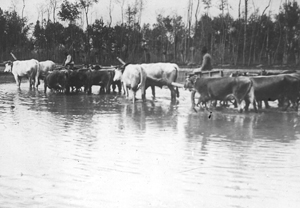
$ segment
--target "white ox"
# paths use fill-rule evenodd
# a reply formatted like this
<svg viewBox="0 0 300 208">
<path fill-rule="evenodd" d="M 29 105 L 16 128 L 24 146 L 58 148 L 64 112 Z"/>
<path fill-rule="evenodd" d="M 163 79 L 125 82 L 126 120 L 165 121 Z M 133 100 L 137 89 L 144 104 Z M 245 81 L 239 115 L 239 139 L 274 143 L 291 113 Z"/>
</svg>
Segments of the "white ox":
<svg viewBox="0 0 300 208">
<path fill-rule="evenodd" d="M 47 61 L 43 61 L 39 62 L 40 67 L 39 65 L 40 72 L 39 75 L 41 78 L 44 78 L 47 73 L 47 72 L 52 71 L 56 68 L 56 64 L 53 61 L 49 60 L 45 60 Z"/>
<path fill-rule="evenodd" d="M 133 98 L 133 103 L 135 103 L 135 99 L 136 93 L 140 88 L 141 92 L 141 96 L 144 101 L 145 99 L 145 88 L 147 75 L 143 68 L 142 69 L 141 65 L 135 64 L 124 65 L 126 67 L 122 70 L 116 69 L 115 71 L 115 75 L 113 81 L 121 80 L 123 85 L 123 87 L 126 93 L 126 97 L 128 98 L 129 96 L 128 89 L 132 90 L 133 95 L 132 100 Z"/>
<path fill-rule="evenodd" d="M 4 72 L 11 72 L 13 75 L 15 79 L 17 86 L 20 87 L 22 77 L 26 76 L 29 80 L 29 88 L 31 89 L 34 84 L 37 88 L 38 87 L 39 67 L 39 63 L 37 60 L 33 59 L 29 60 L 17 61 L 10 62 L 12 61 L 8 61 L 5 65 L 5 69 Z"/>
<path fill-rule="evenodd" d="M 178 76 L 179 68 L 177 64 L 173 63 L 151 63 L 147 64 L 141 64 L 142 67 L 145 71 L 147 75 L 146 89 L 150 86 L 152 90 L 152 94 L 154 99 L 155 97 L 155 86 L 157 86 L 161 88 L 164 86 L 168 86 L 171 92 L 171 100 L 176 100 L 176 96 L 179 97 L 179 94 L 178 87 L 174 88 L 174 87 L 171 82 L 176 82 L 176 80 Z"/>
</svg>

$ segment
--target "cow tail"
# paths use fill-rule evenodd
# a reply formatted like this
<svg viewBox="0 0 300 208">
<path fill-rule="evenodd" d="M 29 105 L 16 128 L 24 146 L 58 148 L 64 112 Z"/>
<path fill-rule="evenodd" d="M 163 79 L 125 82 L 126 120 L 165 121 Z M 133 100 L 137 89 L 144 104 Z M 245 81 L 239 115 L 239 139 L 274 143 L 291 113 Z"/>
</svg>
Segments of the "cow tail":
<svg viewBox="0 0 300 208">
<path fill-rule="evenodd" d="M 137 87 L 137 91 L 138 90 L 143 86 L 141 85 L 146 84 L 144 82 L 146 81 L 143 81 L 147 79 L 145 78 L 144 77 L 144 72 L 143 74 L 144 70 L 141 66 L 140 75 L 140 82 Z"/>
<path fill-rule="evenodd" d="M 39 61 L 35 61 L 37 62 L 36 73 L 34 78 L 35 80 L 35 81 L 36 86 L 37 88 L 40 83 L 40 62 Z"/>
</svg>

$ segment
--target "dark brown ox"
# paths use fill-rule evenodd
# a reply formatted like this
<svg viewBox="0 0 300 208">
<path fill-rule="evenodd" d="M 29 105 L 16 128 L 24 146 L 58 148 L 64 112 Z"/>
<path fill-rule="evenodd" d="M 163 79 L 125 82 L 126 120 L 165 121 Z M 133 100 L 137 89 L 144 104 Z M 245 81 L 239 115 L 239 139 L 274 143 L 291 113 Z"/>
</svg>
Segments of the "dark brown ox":
<svg viewBox="0 0 300 208">
<path fill-rule="evenodd" d="M 89 79 L 88 90 L 87 90 L 89 95 L 90 94 L 92 93 L 92 86 L 94 85 L 98 85 L 100 86 L 100 90 L 99 93 L 110 93 L 110 88 L 112 80 L 112 75 L 111 73 L 107 71 L 97 70 L 90 70 L 89 73 Z"/>
<path fill-rule="evenodd" d="M 245 110 L 248 110 L 250 103 L 254 103 L 255 99 L 254 96 L 253 85 L 251 79 L 247 77 L 220 77 L 200 78 L 196 76 L 191 76 L 193 77 L 188 78 L 184 84 L 184 88 L 192 88 L 193 90 L 191 95 L 192 107 L 196 106 L 195 105 L 194 100 L 195 94 L 197 91 L 200 95 L 199 102 L 206 102 L 214 100 L 225 100 L 229 97 L 234 97 L 237 103 L 238 111 L 242 112 L 243 110 L 241 106 L 241 103 L 244 99 L 246 103 Z M 254 108 L 256 112 L 256 106 L 254 105 Z"/>
<path fill-rule="evenodd" d="M 57 92 L 63 91 L 67 93 L 68 85 L 68 74 L 69 74 L 67 70 L 55 70 L 53 71 L 47 72 L 47 73 L 44 79 L 44 92 L 45 94 L 47 90 L 47 86 L 48 88 Z"/>
<path fill-rule="evenodd" d="M 172 86 L 171 82 L 176 82 L 178 75 L 179 68 L 177 64 L 173 63 L 151 63 L 149 64 L 141 64 L 142 69 L 143 68 L 147 75 L 146 85 L 146 89 L 149 87 L 151 87 L 153 98 L 155 98 L 155 86 L 162 88 L 163 86 L 167 86 L 170 89 L 171 93 L 171 99 L 172 101 L 176 100 L 176 97 L 179 97 L 179 92 L 177 87 Z"/>
<path fill-rule="evenodd" d="M 264 101 L 266 109 L 270 107 L 268 103 L 268 101 L 272 101 L 279 100 L 280 105 L 286 110 L 290 105 L 290 101 L 294 105 L 295 109 L 298 109 L 299 86 L 299 78 L 290 74 L 283 74 L 279 75 L 261 76 L 253 77 L 251 78 L 253 82 L 255 98 L 258 102 L 263 101 Z M 288 106 L 287 104 L 284 108 L 283 103 L 284 99 L 288 101 Z"/>
<path fill-rule="evenodd" d="M 90 70 L 88 69 L 78 69 L 76 70 L 68 70 L 69 72 L 69 79 L 68 77 L 69 86 L 68 93 L 70 90 L 71 87 L 72 91 L 80 92 L 78 91 L 80 91 L 82 87 L 84 87 L 84 91 L 88 91 L 87 90 L 89 86 L 89 74 Z"/>
</svg>

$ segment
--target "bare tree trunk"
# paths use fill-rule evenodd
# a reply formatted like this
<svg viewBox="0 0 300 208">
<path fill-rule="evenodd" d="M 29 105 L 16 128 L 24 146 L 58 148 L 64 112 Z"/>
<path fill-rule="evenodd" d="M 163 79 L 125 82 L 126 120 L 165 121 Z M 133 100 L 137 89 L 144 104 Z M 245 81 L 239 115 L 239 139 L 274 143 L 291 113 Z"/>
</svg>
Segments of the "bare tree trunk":
<svg viewBox="0 0 300 208">
<path fill-rule="evenodd" d="M 252 29 L 251 41 L 250 46 L 249 52 L 248 67 L 251 63 L 251 57 L 252 51 L 254 47 L 253 48 L 254 43 L 255 39 L 254 41 L 255 37 L 254 39 L 255 35 L 255 29 L 256 31 L 255 23 Z"/>
<path fill-rule="evenodd" d="M 285 34 L 284 41 L 285 39 L 284 43 L 283 56 L 283 64 L 287 64 L 288 58 L 288 35 L 286 31 L 285 30 Z"/>
<path fill-rule="evenodd" d="M 197 4 L 195 14 L 195 28 L 196 28 L 198 20 L 198 15 L 200 3 L 200 0 L 197 0 Z"/>
<path fill-rule="evenodd" d="M 259 63 L 262 63 L 262 59 L 263 53 L 265 46 L 265 36 L 263 39 L 263 43 L 261 49 L 259 57 Z"/>
<path fill-rule="evenodd" d="M 124 22 L 124 8 L 125 0 L 122 0 L 121 7 L 121 11 L 122 21 L 122 25 Z"/>
<path fill-rule="evenodd" d="M 235 54 L 234 57 L 235 57 L 234 61 L 234 65 L 238 65 L 237 64 L 239 57 L 239 46 L 240 40 L 241 28 L 239 24 L 238 33 L 237 41 L 235 45 L 236 46 L 235 48 L 236 50 L 234 54 Z M 241 11 L 240 13 L 241 7 L 241 0 L 239 0 L 238 13 L 238 20 L 242 19 L 241 18 Z"/>
<path fill-rule="evenodd" d="M 24 13 L 25 5 L 25 0 L 23 0 L 23 4 L 22 13 L 22 21 L 23 19 L 24 15 L 23 17 Z"/>
<path fill-rule="evenodd" d="M 142 13 L 144 9 L 144 0 L 140 0 L 139 7 L 139 15 L 138 20 L 140 25 L 141 25 Z"/>
<path fill-rule="evenodd" d="M 110 22 L 109 23 L 109 27 L 111 27 L 112 21 L 112 0 L 110 0 L 109 7 L 109 16 Z"/>
<path fill-rule="evenodd" d="M 247 38 L 247 20 L 248 4 L 248 0 L 245 0 L 245 15 L 244 30 L 244 41 L 243 56 L 243 65 L 245 65 L 246 58 L 246 54 Z"/>
<path fill-rule="evenodd" d="M 188 7 L 187 22 L 188 20 L 188 30 L 187 45 L 187 51 L 186 49 L 187 54 L 186 57 L 191 55 L 189 54 L 190 46 L 190 40 L 191 26 L 193 5 L 193 0 L 189 0 Z M 190 60 L 190 57 L 187 59 Z"/>
</svg>

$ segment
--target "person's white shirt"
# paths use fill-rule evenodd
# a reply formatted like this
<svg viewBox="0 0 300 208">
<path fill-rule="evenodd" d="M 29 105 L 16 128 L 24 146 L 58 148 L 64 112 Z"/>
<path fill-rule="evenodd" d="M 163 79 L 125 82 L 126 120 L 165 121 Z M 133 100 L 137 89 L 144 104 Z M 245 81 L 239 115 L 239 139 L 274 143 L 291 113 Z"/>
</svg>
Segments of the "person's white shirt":
<svg viewBox="0 0 300 208">
<path fill-rule="evenodd" d="M 74 61 L 73 63 L 71 55 L 67 55 L 67 57 L 64 65 L 66 66 L 68 64 L 74 64 Z"/>
</svg>

